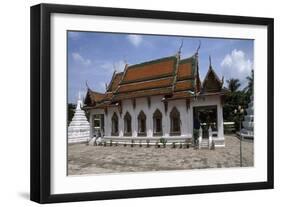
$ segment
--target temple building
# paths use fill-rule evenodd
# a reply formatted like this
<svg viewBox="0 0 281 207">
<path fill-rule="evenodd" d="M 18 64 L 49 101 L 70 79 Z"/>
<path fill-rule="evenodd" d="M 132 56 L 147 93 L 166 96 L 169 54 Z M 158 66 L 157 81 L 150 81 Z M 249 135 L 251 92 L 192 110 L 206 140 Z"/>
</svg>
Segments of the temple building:
<svg viewBox="0 0 281 207">
<path fill-rule="evenodd" d="M 199 143 L 210 140 L 217 147 L 225 145 L 224 139 L 223 118 L 223 98 L 226 91 L 222 88 L 224 79 L 219 79 L 214 70 L 210 62 L 209 68 L 205 78 L 202 82 L 199 77 L 198 55 L 197 51 L 193 56 L 181 60 L 180 53 L 172 56 L 133 65 L 126 65 L 123 72 L 114 72 L 111 80 L 106 89 L 106 93 L 100 93 L 88 88 L 84 103 L 84 107 L 90 115 L 90 137 L 101 137 L 105 140 L 121 140 L 136 141 L 147 140 L 156 141 L 160 139 L 166 139 L 168 143 L 184 141 L 193 139 L 194 130 L 199 122 Z"/>
</svg>

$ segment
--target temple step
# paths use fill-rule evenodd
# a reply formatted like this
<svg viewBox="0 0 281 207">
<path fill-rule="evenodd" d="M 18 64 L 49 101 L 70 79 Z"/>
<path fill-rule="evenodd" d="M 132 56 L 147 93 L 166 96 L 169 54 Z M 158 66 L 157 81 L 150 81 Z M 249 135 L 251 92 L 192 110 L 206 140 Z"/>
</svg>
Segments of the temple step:
<svg viewBox="0 0 281 207">
<path fill-rule="evenodd" d="M 207 139 L 202 139 L 202 141 L 200 145 L 201 148 L 209 148 L 209 140 Z"/>
</svg>

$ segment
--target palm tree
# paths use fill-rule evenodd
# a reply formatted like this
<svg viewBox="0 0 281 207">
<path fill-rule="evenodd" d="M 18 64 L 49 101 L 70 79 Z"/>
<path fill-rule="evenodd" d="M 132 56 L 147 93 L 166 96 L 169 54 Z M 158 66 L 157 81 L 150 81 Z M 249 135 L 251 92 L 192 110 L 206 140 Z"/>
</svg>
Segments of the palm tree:
<svg viewBox="0 0 281 207">
<path fill-rule="evenodd" d="M 254 77 L 254 72 L 255 71 L 251 70 L 251 76 L 247 76 L 246 78 L 248 82 L 247 86 L 244 88 L 244 90 L 247 94 L 248 93 L 252 94 L 253 92 Z"/>
<path fill-rule="evenodd" d="M 232 78 L 228 80 L 227 79 L 228 89 L 232 92 L 236 92 L 241 85 L 239 79 L 236 79 Z"/>
</svg>

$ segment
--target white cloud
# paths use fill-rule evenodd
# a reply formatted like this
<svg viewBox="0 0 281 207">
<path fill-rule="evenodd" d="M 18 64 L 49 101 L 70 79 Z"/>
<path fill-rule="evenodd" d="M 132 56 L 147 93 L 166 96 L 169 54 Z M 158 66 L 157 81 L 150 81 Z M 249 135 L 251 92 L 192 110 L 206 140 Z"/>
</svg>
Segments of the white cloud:
<svg viewBox="0 0 281 207">
<path fill-rule="evenodd" d="M 72 55 L 72 59 L 73 57 L 74 61 L 78 62 L 84 65 L 85 66 L 89 66 L 91 64 L 91 60 L 89 59 L 87 59 L 83 57 L 78 53 L 77 52 L 73 52 Z"/>
<path fill-rule="evenodd" d="M 132 44 L 136 47 L 138 47 L 143 40 L 142 36 L 140 35 L 128 35 L 127 38 L 130 42 Z"/>
<path fill-rule="evenodd" d="M 232 78 L 238 78 L 243 83 L 248 75 L 250 75 L 250 73 L 253 68 L 253 64 L 251 60 L 247 58 L 245 53 L 241 50 L 234 49 L 231 53 L 226 55 L 222 61 L 221 60 L 222 73 L 227 79 Z"/>
<path fill-rule="evenodd" d="M 106 71 L 107 72 L 113 73 L 114 69 L 115 70 L 118 72 L 122 72 L 124 70 L 125 66 L 125 62 L 121 60 L 118 61 L 113 63 L 111 62 L 106 62 L 102 63 L 100 67 Z"/>
</svg>

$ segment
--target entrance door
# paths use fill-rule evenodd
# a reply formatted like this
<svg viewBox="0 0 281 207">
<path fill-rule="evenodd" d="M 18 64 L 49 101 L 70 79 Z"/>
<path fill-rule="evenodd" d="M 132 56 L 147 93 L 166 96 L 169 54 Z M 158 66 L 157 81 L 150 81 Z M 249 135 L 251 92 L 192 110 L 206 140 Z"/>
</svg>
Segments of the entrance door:
<svg viewBox="0 0 281 207">
<path fill-rule="evenodd" d="M 212 129 L 212 131 L 217 131 L 217 107 L 216 105 L 214 106 L 206 106 L 194 107 L 193 110 L 193 120 L 194 124 L 193 125 L 195 129 L 199 129 L 198 128 L 200 125 L 202 129 L 202 138 L 207 138 L 209 137 L 208 130 L 210 125 Z"/>
<path fill-rule="evenodd" d="M 104 135 L 104 115 L 102 114 L 97 114 L 93 115 L 93 135 L 97 137 L 100 137 Z"/>
</svg>

